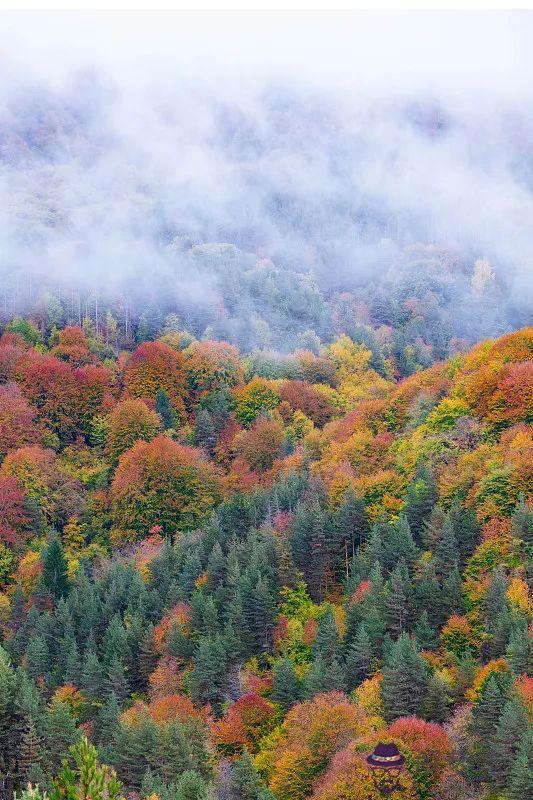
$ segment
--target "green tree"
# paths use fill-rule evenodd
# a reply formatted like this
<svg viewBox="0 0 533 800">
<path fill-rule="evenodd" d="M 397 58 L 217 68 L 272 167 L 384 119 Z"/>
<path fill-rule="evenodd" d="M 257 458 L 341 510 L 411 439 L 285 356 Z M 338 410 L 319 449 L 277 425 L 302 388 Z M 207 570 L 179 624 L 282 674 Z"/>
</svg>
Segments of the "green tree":
<svg viewBox="0 0 533 800">
<path fill-rule="evenodd" d="M 424 659 L 420 656 L 416 645 L 406 633 L 402 633 L 392 646 L 386 658 L 383 670 L 382 696 L 387 720 L 391 721 L 403 716 L 419 716 L 428 688 L 428 669 Z"/>
<path fill-rule="evenodd" d="M 42 581 L 44 585 L 56 599 L 67 597 L 70 588 L 68 579 L 67 564 L 62 545 L 58 536 L 54 536 L 49 543 L 45 551 L 43 562 Z"/>
<path fill-rule="evenodd" d="M 510 800 L 522 800 L 533 795 L 533 733 L 530 729 L 524 736 L 522 740 L 516 757 L 511 767 L 509 777 L 507 791 Z"/>
<path fill-rule="evenodd" d="M 350 648 L 347 653 L 346 660 L 346 680 L 348 692 L 351 691 L 370 675 L 373 659 L 371 642 L 367 630 L 366 624 L 363 621 L 359 626 Z"/>
<path fill-rule="evenodd" d="M 63 761 L 59 775 L 54 780 L 49 800 L 121 800 L 121 785 L 112 769 L 98 762 L 96 748 L 84 738 L 77 744 L 73 745 L 70 749 L 70 755 L 75 767 L 71 768 L 67 759 Z"/>
<path fill-rule="evenodd" d="M 522 702 L 516 697 L 512 697 L 506 704 L 499 719 L 490 750 L 491 782 L 496 786 L 502 788 L 507 784 L 511 768 L 520 748 L 520 744 L 529 726 L 528 718 Z"/>
<path fill-rule="evenodd" d="M 166 393 L 164 389 L 160 389 L 156 396 L 156 411 L 160 417 L 164 429 L 166 430 L 174 427 L 176 422 L 176 416 L 167 393 Z"/>
<path fill-rule="evenodd" d="M 241 756 L 235 763 L 232 770 L 229 783 L 229 787 L 235 800 L 273 800 L 273 795 L 268 788 L 264 787 L 247 749 L 245 748 Z"/>
<path fill-rule="evenodd" d="M 272 699 L 276 702 L 280 704 L 285 711 L 301 698 L 301 685 L 295 671 L 294 666 L 290 658 L 286 657 L 276 662 L 273 671 L 273 684 Z"/>
</svg>

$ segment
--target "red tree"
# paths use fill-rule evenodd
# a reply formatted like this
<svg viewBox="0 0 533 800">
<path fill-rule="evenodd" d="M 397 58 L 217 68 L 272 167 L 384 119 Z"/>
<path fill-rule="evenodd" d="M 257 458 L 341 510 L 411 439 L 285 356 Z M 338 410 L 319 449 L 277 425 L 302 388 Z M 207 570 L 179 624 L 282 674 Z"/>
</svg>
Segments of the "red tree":
<svg viewBox="0 0 533 800">
<path fill-rule="evenodd" d="M 16 548 L 22 547 L 27 537 L 27 529 L 29 521 L 25 508 L 25 496 L 17 480 L 13 477 L 0 475 L 0 540 Z"/>
<path fill-rule="evenodd" d="M 0 386 L 0 459 L 13 449 L 28 444 L 39 442 L 42 435 L 38 425 L 34 421 L 36 412 L 28 403 L 17 384 L 13 383 L 8 383 Z"/>
<path fill-rule="evenodd" d="M 143 342 L 133 353 L 124 373 L 124 382 L 127 392 L 134 397 L 154 400 L 160 390 L 164 390 L 168 396 L 173 407 L 177 414 L 183 419 L 185 415 L 184 397 L 186 393 L 185 359 L 182 353 L 161 342 Z"/>
</svg>

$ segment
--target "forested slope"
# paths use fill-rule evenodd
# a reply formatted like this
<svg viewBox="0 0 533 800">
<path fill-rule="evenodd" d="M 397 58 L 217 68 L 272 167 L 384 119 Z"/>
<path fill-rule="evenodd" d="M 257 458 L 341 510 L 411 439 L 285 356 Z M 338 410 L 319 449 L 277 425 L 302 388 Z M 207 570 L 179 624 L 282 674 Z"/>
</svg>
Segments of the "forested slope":
<svg viewBox="0 0 533 800">
<path fill-rule="evenodd" d="M 163 800 L 200 800 L 212 792 L 236 800 L 361 800 L 377 796 L 364 760 L 378 740 L 395 742 L 407 759 L 401 787 L 392 797 L 446 800 L 491 797 L 523 800 L 530 790 L 533 757 L 531 603 L 533 366 L 533 328 L 481 343 L 421 370 L 415 358 L 407 370 L 399 360 L 414 351 L 369 347 L 342 334 L 325 347 L 308 335 L 306 347 L 286 355 L 241 354 L 232 343 L 196 338 L 172 324 L 158 339 L 118 350 L 112 327 L 50 327 L 46 320 L 14 318 L 0 338 L 0 776 L 20 791 L 29 781 L 48 792 L 72 746 L 86 737 L 123 783 L 122 791 Z M 57 793 L 71 780 L 68 771 L 54 788 Z"/>
</svg>

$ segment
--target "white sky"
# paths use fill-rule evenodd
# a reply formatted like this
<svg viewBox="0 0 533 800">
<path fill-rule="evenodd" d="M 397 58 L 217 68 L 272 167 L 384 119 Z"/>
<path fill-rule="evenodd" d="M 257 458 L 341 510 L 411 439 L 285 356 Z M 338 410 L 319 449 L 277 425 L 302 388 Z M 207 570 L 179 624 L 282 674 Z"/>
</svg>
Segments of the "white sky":
<svg viewBox="0 0 533 800">
<path fill-rule="evenodd" d="M 71 67 L 98 66 L 110 71 L 118 80 L 138 81 L 170 72 L 213 80 L 227 77 L 243 81 L 250 77 L 297 78 L 324 85 L 412 89 L 428 87 L 456 92 L 475 89 L 512 94 L 524 92 L 532 83 L 533 12 L 438 12 L 311 12 L 205 12 L 74 12 L 0 12 L 0 63 L 4 84 L 17 73 L 33 73 L 52 81 L 61 80 Z"/>
</svg>

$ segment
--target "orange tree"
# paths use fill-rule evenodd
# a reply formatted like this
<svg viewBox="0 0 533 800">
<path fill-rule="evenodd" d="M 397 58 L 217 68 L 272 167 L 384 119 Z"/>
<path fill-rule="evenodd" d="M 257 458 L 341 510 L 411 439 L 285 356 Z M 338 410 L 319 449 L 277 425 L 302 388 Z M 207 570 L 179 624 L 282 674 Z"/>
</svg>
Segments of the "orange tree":
<svg viewBox="0 0 533 800">
<path fill-rule="evenodd" d="M 114 524 L 120 530 L 133 532 L 138 535 L 146 534 L 153 525 L 161 525 L 164 533 L 173 534 L 177 531 L 192 528 L 212 507 L 219 498 L 219 481 L 215 470 L 204 458 L 200 450 L 177 443 L 161 434 L 151 442 L 139 441 L 121 456 L 111 488 L 111 505 Z"/>
</svg>

